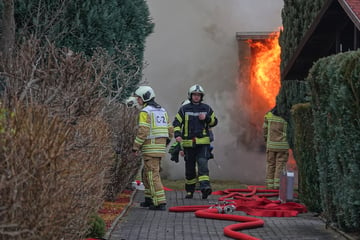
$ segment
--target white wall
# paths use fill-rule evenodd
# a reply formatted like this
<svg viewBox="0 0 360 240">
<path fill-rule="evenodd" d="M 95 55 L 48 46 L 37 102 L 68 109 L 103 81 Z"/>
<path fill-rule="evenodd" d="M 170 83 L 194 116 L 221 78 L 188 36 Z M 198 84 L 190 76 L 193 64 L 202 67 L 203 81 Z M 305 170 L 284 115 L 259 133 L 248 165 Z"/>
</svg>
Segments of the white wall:
<svg viewBox="0 0 360 240">
<path fill-rule="evenodd" d="M 219 120 L 219 125 L 214 129 L 215 135 L 214 151 L 216 160 L 210 160 L 210 177 L 217 179 L 235 179 L 250 184 L 262 184 L 265 173 L 265 157 L 263 153 L 255 152 L 249 152 L 238 143 L 238 130 L 234 131 L 231 125 L 236 124 L 241 125 L 241 120 L 237 117 L 241 108 L 241 104 L 238 100 L 238 60 L 236 32 L 267 32 L 276 31 L 281 25 L 281 10 L 283 6 L 283 0 L 147 0 L 155 27 L 154 32 L 147 39 L 145 53 L 145 60 L 148 65 L 144 70 L 144 80 L 153 87 L 157 96 L 155 100 L 167 109 L 172 120 L 173 119 L 182 101 L 186 98 L 188 88 L 195 83 L 201 84 L 206 91 L 205 102 L 211 105 Z M 163 160 L 163 174 L 174 179 L 184 179 L 184 166 L 182 158 L 178 164 L 171 162 L 168 157 Z"/>
</svg>

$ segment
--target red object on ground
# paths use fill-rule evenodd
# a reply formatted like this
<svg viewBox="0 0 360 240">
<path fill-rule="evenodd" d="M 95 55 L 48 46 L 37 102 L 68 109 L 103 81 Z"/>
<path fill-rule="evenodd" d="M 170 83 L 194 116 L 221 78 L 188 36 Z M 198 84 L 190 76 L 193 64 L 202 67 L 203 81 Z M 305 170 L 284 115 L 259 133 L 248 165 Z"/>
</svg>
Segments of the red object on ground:
<svg viewBox="0 0 360 240">
<path fill-rule="evenodd" d="M 163 189 L 166 191 L 173 191 L 173 189 L 168 188 L 164 186 L 163 185 Z"/>
<path fill-rule="evenodd" d="M 224 228 L 224 234 L 229 237 L 230 237 L 237 239 L 256 240 L 259 238 L 255 238 L 243 233 L 239 232 L 236 232 L 239 230 L 251 228 L 261 227 L 264 225 L 264 221 L 261 219 L 256 218 L 252 217 L 235 215 L 226 214 L 222 214 L 217 211 L 219 210 L 213 208 L 211 209 L 199 210 L 195 212 L 196 217 L 207 218 L 225 220 L 229 220 L 241 222 L 242 223 L 233 224 L 228 226 Z"/>
<path fill-rule="evenodd" d="M 224 235 L 236 239 L 256 240 L 258 239 L 238 231 L 238 230 L 261 227 L 264 225 L 264 221 L 254 217 L 243 216 L 227 214 L 230 210 L 229 209 L 240 211 L 244 211 L 248 215 L 267 217 L 293 217 L 300 213 L 306 212 L 307 210 L 305 206 L 301 204 L 289 202 L 290 203 L 282 203 L 278 200 L 270 200 L 265 197 L 278 196 L 278 190 L 272 190 L 262 189 L 264 186 L 249 186 L 248 189 L 230 189 L 223 191 L 218 191 L 214 193 L 217 195 L 226 195 L 217 199 L 223 204 L 215 205 L 198 205 L 173 207 L 169 208 L 169 211 L 174 212 L 189 212 L 194 211 L 196 217 L 226 220 L 239 221 L 240 223 L 230 225 L 224 228 Z M 266 194 L 257 194 L 259 193 L 268 193 Z"/>
</svg>

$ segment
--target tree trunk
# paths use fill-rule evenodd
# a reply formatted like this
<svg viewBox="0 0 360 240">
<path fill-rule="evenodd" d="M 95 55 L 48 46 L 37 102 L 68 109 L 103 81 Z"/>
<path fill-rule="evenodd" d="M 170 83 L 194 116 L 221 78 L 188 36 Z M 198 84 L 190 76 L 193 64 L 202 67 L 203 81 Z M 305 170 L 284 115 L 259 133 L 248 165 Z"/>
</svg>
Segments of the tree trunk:
<svg viewBox="0 0 360 240">
<path fill-rule="evenodd" d="M 4 6 L 2 14 L 2 20 L 0 25 L 1 33 L 0 46 L 0 50 L 5 57 L 9 55 L 13 49 L 14 48 L 15 40 L 15 29 L 14 8 L 14 0 L 3 0 L 3 6 Z"/>
</svg>

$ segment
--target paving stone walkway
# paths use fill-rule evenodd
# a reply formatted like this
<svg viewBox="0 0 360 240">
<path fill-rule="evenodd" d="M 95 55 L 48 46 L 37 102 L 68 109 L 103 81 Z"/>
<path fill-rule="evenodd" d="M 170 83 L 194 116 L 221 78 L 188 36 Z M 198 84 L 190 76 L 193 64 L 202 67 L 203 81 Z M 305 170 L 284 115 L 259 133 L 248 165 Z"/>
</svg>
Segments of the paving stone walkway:
<svg viewBox="0 0 360 240">
<path fill-rule="evenodd" d="M 109 240 L 214 240 L 224 240 L 233 239 L 224 235 L 223 231 L 224 227 L 238 222 L 212 219 L 197 218 L 193 212 L 183 212 L 153 211 L 146 208 L 142 208 L 138 205 L 144 199 L 143 192 L 138 190 L 134 194 L 132 201 L 127 211 L 121 216 L 110 230 L 105 238 Z M 330 228 L 326 228 L 324 222 L 312 213 L 304 213 L 294 217 L 260 217 L 266 222 L 262 227 L 240 231 L 253 237 L 266 240 L 350 240 L 347 236 Z M 167 203 L 167 207 L 193 205 L 207 205 L 211 203 L 215 203 L 219 197 L 218 195 L 212 195 L 206 200 L 201 199 L 201 193 L 196 192 L 193 199 L 184 199 L 185 192 L 181 191 L 166 191 Z M 237 211 L 231 214 L 246 215 L 242 211 Z"/>
</svg>

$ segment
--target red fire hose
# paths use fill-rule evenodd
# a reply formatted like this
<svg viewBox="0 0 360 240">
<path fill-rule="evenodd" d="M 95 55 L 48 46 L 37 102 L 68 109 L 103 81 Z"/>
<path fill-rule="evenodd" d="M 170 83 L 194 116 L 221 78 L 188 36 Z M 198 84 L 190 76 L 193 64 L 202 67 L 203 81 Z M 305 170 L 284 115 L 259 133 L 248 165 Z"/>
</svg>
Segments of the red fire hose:
<svg viewBox="0 0 360 240">
<path fill-rule="evenodd" d="M 262 227 L 264 224 L 264 220 L 253 217 L 234 215 L 230 213 L 236 210 L 245 212 L 246 214 L 255 216 L 272 217 L 293 217 L 300 213 L 307 211 L 305 206 L 297 203 L 282 203 L 278 200 L 274 201 L 266 198 L 269 197 L 278 196 L 278 190 L 272 190 L 258 189 L 261 188 L 265 188 L 262 186 L 249 186 L 248 189 L 230 189 L 223 191 L 219 191 L 212 193 L 215 195 L 222 195 L 227 194 L 224 196 L 219 198 L 219 204 L 211 205 L 178 206 L 169 208 L 169 211 L 174 212 L 195 212 L 195 217 L 237 221 L 241 223 L 229 225 L 224 228 L 224 235 L 235 239 L 246 240 L 259 240 L 259 239 L 237 231 L 252 228 Z M 268 193 L 266 194 L 258 194 L 260 193 Z"/>
</svg>

